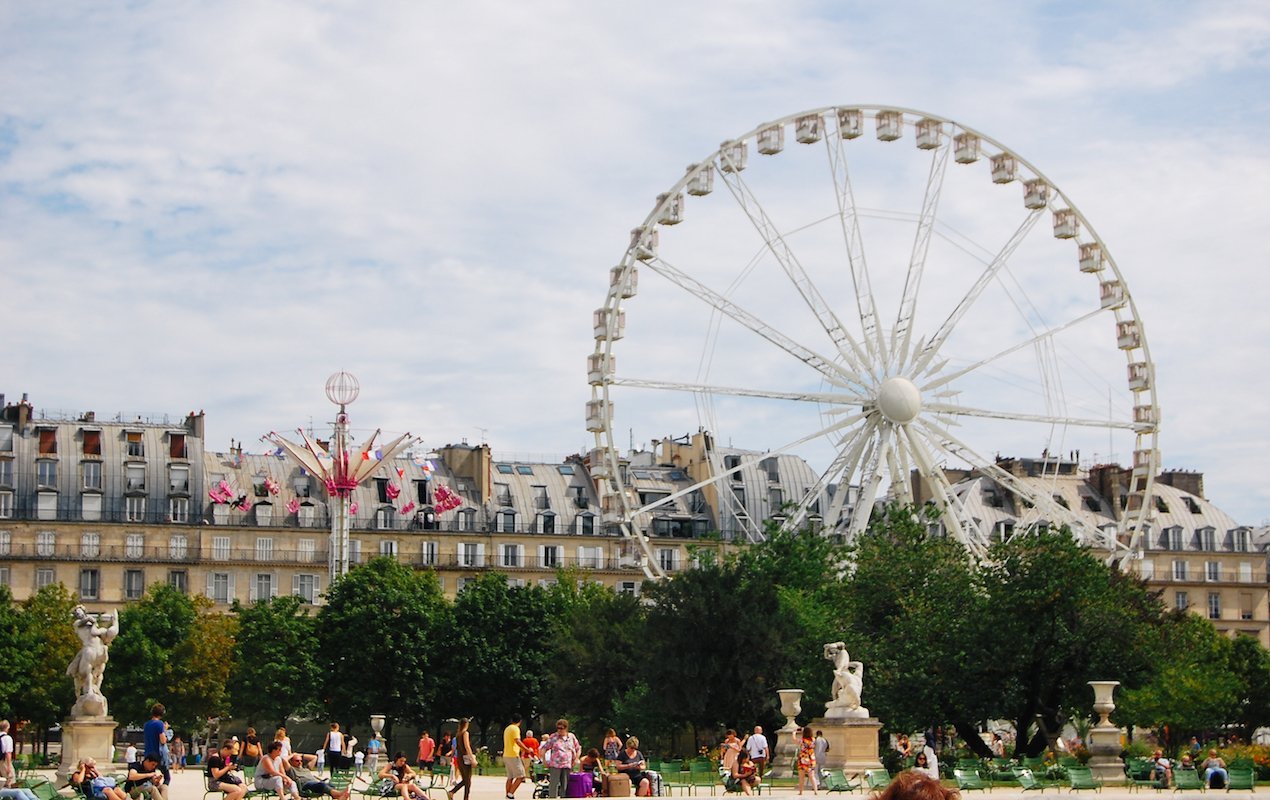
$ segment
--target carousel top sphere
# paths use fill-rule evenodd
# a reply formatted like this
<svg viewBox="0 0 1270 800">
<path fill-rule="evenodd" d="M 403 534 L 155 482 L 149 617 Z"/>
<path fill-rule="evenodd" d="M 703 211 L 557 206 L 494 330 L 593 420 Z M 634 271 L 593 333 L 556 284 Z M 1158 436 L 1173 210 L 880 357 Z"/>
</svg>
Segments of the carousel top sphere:
<svg viewBox="0 0 1270 800">
<path fill-rule="evenodd" d="M 350 372 L 340 371 L 331 375 L 326 382 L 325 387 L 326 396 L 333 404 L 344 406 L 353 403 L 358 396 L 360 388 L 358 381 Z"/>
</svg>

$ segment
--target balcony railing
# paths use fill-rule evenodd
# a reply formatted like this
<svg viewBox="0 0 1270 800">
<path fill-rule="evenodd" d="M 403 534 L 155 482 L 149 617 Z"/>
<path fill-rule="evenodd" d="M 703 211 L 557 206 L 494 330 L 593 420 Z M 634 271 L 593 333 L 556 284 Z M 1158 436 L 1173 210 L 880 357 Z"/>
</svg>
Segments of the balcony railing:
<svg viewBox="0 0 1270 800">
<path fill-rule="evenodd" d="M 183 547 L 173 547 L 167 544 L 138 546 L 120 545 L 108 545 L 86 546 L 79 542 L 59 542 L 53 545 L 22 542 L 0 548 L 0 559 L 9 560 L 144 563 L 201 563 L 205 565 L 258 563 L 263 564 L 324 564 L 328 561 L 326 549 L 275 548 L 267 552 L 261 552 L 252 547 L 217 548 L 206 543 L 196 544 L 192 542 Z"/>
</svg>

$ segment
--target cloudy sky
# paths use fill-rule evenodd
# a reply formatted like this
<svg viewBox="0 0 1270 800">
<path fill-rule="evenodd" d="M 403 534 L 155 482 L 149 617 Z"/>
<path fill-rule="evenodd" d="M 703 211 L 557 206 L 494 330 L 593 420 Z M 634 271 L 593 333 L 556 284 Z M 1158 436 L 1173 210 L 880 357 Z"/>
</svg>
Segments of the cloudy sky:
<svg viewBox="0 0 1270 800">
<path fill-rule="evenodd" d="M 985 131 L 1039 167 L 1076 202 L 1114 254 L 1145 324 L 1158 373 L 1164 466 L 1204 471 L 1208 496 L 1244 523 L 1270 520 L 1267 450 L 1267 220 L 1270 216 L 1269 6 L 1252 2 L 1065 3 L 565 2 L 6 3 L 0 10 L 0 268 L 6 333 L 0 387 L 11 401 L 24 391 L 46 412 L 208 413 L 208 446 L 223 450 L 234 437 L 255 450 L 260 434 L 330 420 L 322 382 L 341 367 L 361 378 L 353 424 L 416 433 L 432 444 L 488 438 L 497 453 L 557 456 L 591 447 L 583 422 L 592 311 L 603 304 L 609 273 L 657 196 L 724 140 L 801 109 L 860 102 L 922 109 Z M 620 421 L 636 442 L 688 430 L 688 422 L 630 415 Z M 734 444 L 764 447 L 762 419 L 725 434 Z"/>
</svg>

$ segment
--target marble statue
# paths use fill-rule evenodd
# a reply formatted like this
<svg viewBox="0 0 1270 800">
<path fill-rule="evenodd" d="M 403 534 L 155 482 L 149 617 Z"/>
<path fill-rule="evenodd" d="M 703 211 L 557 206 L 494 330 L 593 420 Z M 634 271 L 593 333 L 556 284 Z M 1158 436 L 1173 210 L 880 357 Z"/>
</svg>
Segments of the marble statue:
<svg viewBox="0 0 1270 800">
<path fill-rule="evenodd" d="M 81 604 L 75 607 L 73 625 L 81 643 L 81 648 L 67 667 L 67 673 L 74 681 L 77 700 L 71 711 L 72 717 L 107 717 L 107 701 L 100 691 L 105 666 L 108 660 L 108 648 L 119 632 L 118 613 L 89 614 Z"/>
<path fill-rule="evenodd" d="M 854 717 L 865 718 L 869 716 L 868 709 L 861 706 L 861 697 L 864 668 L 862 662 L 851 660 L 845 644 L 841 642 L 824 644 L 824 658 L 833 662 L 833 682 L 831 690 L 832 698 L 826 705 L 826 718 Z"/>
</svg>

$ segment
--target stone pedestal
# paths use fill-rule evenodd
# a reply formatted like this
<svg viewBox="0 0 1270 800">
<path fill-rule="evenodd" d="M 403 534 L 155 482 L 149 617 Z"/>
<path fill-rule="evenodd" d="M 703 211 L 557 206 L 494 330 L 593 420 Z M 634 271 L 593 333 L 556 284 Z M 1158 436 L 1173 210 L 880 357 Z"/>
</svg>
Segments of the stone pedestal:
<svg viewBox="0 0 1270 800">
<path fill-rule="evenodd" d="M 114 752 L 114 734 L 117 724 L 111 717 L 91 717 L 89 718 L 71 718 L 64 721 L 62 727 L 62 743 L 61 760 L 57 770 L 58 777 L 64 781 L 75 770 L 80 760 L 85 757 L 93 757 L 100 766 L 112 763 Z M 107 773 L 111 770 L 103 768 L 102 773 Z"/>
<path fill-rule="evenodd" d="M 1103 727 L 1097 726 L 1090 729 L 1087 738 L 1091 756 L 1088 765 L 1093 775 L 1107 784 L 1117 784 L 1125 781 L 1124 763 L 1120 756 L 1122 751 L 1121 730 L 1113 726 Z"/>
<path fill-rule="evenodd" d="M 883 724 L 875 718 L 842 717 L 813 719 L 807 726 L 813 731 L 822 731 L 830 746 L 824 764 L 817 764 L 820 768 L 842 769 L 849 775 L 861 773 L 868 769 L 879 769 L 883 767 L 879 757 L 879 733 Z"/>
</svg>

